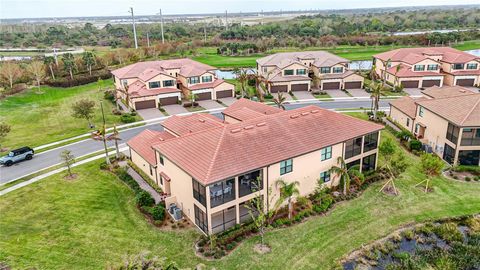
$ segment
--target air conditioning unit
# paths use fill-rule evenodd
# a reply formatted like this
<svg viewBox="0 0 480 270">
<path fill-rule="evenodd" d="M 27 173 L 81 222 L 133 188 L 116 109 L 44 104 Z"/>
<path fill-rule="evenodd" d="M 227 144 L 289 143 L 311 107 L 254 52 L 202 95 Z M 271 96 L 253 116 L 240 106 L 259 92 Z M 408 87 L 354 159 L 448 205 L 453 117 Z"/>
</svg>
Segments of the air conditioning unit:
<svg viewBox="0 0 480 270">
<path fill-rule="evenodd" d="M 177 207 L 175 203 L 171 203 L 168 208 L 168 212 L 172 215 L 174 214 L 174 211 Z"/>
<path fill-rule="evenodd" d="M 177 221 L 181 219 L 182 219 L 182 210 L 179 208 L 175 208 L 173 213 L 173 217 L 175 221 Z"/>
</svg>

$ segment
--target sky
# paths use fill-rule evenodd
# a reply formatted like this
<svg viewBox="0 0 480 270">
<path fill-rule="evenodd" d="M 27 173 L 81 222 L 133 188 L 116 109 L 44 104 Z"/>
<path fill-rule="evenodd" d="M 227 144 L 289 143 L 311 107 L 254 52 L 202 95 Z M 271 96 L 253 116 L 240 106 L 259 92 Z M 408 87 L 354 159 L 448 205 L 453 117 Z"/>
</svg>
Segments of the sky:
<svg viewBox="0 0 480 270">
<path fill-rule="evenodd" d="M 162 0 L 52 0 L 0 0 L 0 19 L 15 18 L 71 17 L 88 16 L 117 16 L 128 15 L 128 11 L 129 7 L 133 7 L 136 14 L 141 15 L 151 15 L 158 13 L 158 9 L 162 8 L 163 14 L 219 13 L 227 10 L 230 12 L 247 12 L 279 10 L 334 9 L 367 8 L 378 7 L 417 6 L 439 5 L 472 4 L 480 4 L 479 0 L 398 0 L 394 1 L 384 0 L 303 0 L 299 1 L 285 0 L 204 0 L 182 0 L 180 1 Z"/>
</svg>

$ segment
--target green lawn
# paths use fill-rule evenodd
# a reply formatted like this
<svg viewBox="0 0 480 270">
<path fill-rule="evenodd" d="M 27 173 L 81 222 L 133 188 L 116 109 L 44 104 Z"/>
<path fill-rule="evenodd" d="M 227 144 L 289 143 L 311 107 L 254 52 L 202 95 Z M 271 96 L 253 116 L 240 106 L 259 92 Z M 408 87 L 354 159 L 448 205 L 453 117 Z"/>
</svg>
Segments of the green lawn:
<svg viewBox="0 0 480 270">
<path fill-rule="evenodd" d="M 21 94 L 14 95 L 0 101 L 0 120 L 11 125 L 11 131 L 7 136 L 1 146 L 12 148 L 27 145 L 32 147 L 60 140 L 82 134 L 90 131 L 87 121 L 82 119 L 78 119 L 71 116 L 71 105 L 75 102 L 83 98 L 88 98 L 97 101 L 96 111 L 94 121 L 97 125 L 101 123 L 101 115 L 99 102 L 103 100 L 104 108 L 108 124 L 120 123 L 120 117 L 116 116 L 111 113 L 113 106 L 111 102 L 103 99 L 103 90 L 113 87 L 112 80 L 105 80 L 99 86 L 99 82 L 81 86 L 68 88 L 55 88 L 46 86 L 42 86 L 42 91 L 39 95 L 36 89 L 30 89 Z"/>
<path fill-rule="evenodd" d="M 183 267 L 193 267 L 199 263 L 219 269 L 330 269 L 339 258 L 362 245 L 384 236 L 403 225 L 415 222 L 480 212 L 480 182 L 459 182 L 438 178 L 433 181 L 435 192 L 427 194 L 412 186 L 422 179 L 417 157 L 409 155 L 411 165 L 401 180 L 395 181 L 402 195 L 395 197 L 378 193 L 381 183 L 377 183 L 368 188 L 359 198 L 338 205 L 326 216 L 313 217 L 301 224 L 268 232 L 265 239 L 273 247 L 270 254 L 258 255 L 251 248 L 258 241 L 257 237 L 246 240 L 233 253 L 219 261 L 207 262 L 196 257 L 193 252 L 193 242 L 199 234 L 194 228 L 177 231 L 163 231 L 148 224 L 133 205 L 133 193 L 122 183 L 111 175 L 98 170 L 98 162 L 82 165 L 73 170 L 80 175 L 76 181 L 65 181 L 61 175 L 54 176 L 0 197 L 0 261 L 4 261 L 14 268 L 36 267 L 40 269 L 63 269 L 68 268 L 85 269 L 101 269 L 110 263 L 121 261 L 125 255 L 149 251 L 160 257 L 165 257 Z M 382 136 L 393 136 L 384 131 Z"/>
</svg>

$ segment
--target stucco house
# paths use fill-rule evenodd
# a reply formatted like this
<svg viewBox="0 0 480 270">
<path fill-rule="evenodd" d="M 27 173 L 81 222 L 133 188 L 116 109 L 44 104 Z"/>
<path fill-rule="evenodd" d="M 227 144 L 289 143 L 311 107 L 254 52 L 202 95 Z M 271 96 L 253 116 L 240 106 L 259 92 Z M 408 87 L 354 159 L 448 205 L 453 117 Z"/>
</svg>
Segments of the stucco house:
<svg viewBox="0 0 480 270">
<path fill-rule="evenodd" d="M 416 99 L 409 97 L 404 97 L 390 102 L 390 117 L 399 124 L 413 133 L 423 144 L 427 145 L 438 155 L 450 164 L 471 165 L 480 165 L 480 93 L 474 91 L 460 86 L 455 86 L 451 87 L 431 87 L 423 91 L 423 96 Z"/>
<path fill-rule="evenodd" d="M 179 103 L 183 98 L 188 99 L 192 93 L 196 100 L 201 100 L 216 99 L 235 96 L 234 85 L 216 77 L 216 68 L 192 60 L 187 58 L 179 59 L 140 62 L 117 69 L 111 72 L 114 78 L 117 96 L 126 101 L 128 95 L 128 106 L 136 110 L 150 108 L 158 108 L 159 106 L 175 104 Z"/>
<path fill-rule="evenodd" d="M 257 67 L 258 73 L 268 80 L 270 83 L 268 87 L 271 93 L 296 91 L 309 91 L 313 88 L 311 76 L 316 75 L 320 80 L 319 89 L 323 90 L 342 89 L 359 89 L 363 87 L 363 77 L 348 69 L 349 60 L 340 57 L 324 51 L 306 51 L 304 52 L 295 52 L 277 53 L 261 58 L 257 60 Z"/>
<path fill-rule="evenodd" d="M 306 195 L 314 191 L 319 180 L 328 186 L 338 185 L 338 177 L 329 173 L 329 169 L 337 163 L 337 157 L 342 156 L 349 166 L 359 165 L 363 171 L 374 170 L 377 164 L 377 148 L 383 126 L 313 106 L 309 106 L 289 111 L 284 111 L 259 103 L 240 98 L 225 114 L 225 121 L 208 114 L 195 114 L 188 116 L 173 116 L 163 123 L 164 132 L 145 130 L 127 143 L 130 148 L 132 161 L 143 170 L 168 194 L 165 200 L 167 206 L 173 202 L 183 210 L 183 214 L 206 234 L 219 233 L 250 218 L 246 204 L 261 193 L 266 204 L 279 198 L 279 191 L 275 187 L 275 180 L 282 179 L 287 182 L 298 181 L 301 195 Z M 266 192 L 271 187 L 272 193 Z"/>
<path fill-rule="evenodd" d="M 421 48 L 402 48 L 378 54 L 373 56 L 376 74 L 382 79 L 384 74 L 386 81 L 392 85 L 396 86 L 400 85 L 406 88 L 424 88 L 434 86 L 474 86 L 480 84 L 480 57 L 449 47 L 425 47 Z"/>
</svg>

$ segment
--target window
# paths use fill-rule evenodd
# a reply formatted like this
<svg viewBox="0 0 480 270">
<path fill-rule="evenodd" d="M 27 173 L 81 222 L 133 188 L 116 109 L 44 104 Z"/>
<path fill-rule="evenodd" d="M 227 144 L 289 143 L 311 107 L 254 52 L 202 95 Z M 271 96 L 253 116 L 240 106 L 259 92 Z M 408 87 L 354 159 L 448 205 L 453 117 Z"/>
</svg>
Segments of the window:
<svg viewBox="0 0 480 270">
<path fill-rule="evenodd" d="M 268 71 L 267 67 L 263 67 L 263 69 L 262 67 L 263 73 L 267 73 Z"/>
<path fill-rule="evenodd" d="M 424 71 L 425 69 L 425 65 L 415 65 L 414 67 L 414 71 Z"/>
<path fill-rule="evenodd" d="M 409 127 L 410 121 L 410 120 L 408 117 L 406 120 L 406 126 Z"/>
<path fill-rule="evenodd" d="M 419 106 L 419 116 L 423 117 L 424 113 L 424 108 L 421 106 Z"/>
<path fill-rule="evenodd" d="M 371 133 L 365 136 L 364 141 L 364 147 L 363 152 L 371 151 L 372 150 L 377 148 L 378 142 L 378 132 L 374 132 L 376 133 Z"/>
<path fill-rule="evenodd" d="M 427 70 L 431 71 L 435 71 L 438 70 L 438 64 L 430 64 L 428 65 L 427 66 Z"/>
<path fill-rule="evenodd" d="M 418 134 L 420 127 L 419 123 L 418 125 L 417 123 L 415 126 L 415 133 Z"/>
<path fill-rule="evenodd" d="M 193 191 L 193 195 L 196 200 L 203 205 L 206 206 L 206 190 L 205 186 L 203 186 L 198 182 L 194 179 L 192 178 Z"/>
<path fill-rule="evenodd" d="M 163 87 L 173 87 L 174 85 L 174 80 L 167 80 L 163 81 Z"/>
<path fill-rule="evenodd" d="M 333 73 L 343 73 L 343 67 L 333 67 Z"/>
<path fill-rule="evenodd" d="M 160 183 L 163 187 L 163 178 L 160 174 Z"/>
<path fill-rule="evenodd" d="M 159 156 L 159 161 L 161 165 L 164 165 L 164 159 L 162 155 Z"/>
<path fill-rule="evenodd" d="M 461 165 L 471 165 L 478 166 L 480 161 L 480 150 L 463 150 L 459 151 L 458 159 L 458 163 Z"/>
<path fill-rule="evenodd" d="M 289 70 L 284 70 L 284 74 L 285 76 L 290 75 L 294 75 L 294 70 L 292 69 L 287 69 Z"/>
<path fill-rule="evenodd" d="M 210 205 L 211 207 L 215 207 L 224 203 L 231 201 L 235 199 L 235 179 L 233 178 L 217 183 L 213 184 L 209 186 L 210 198 Z"/>
<path fill-rule="evenodd" d="M 306 75 L 306 69 L 297 69 L 296 72 L 297 75 Z"/>
<path fill-rule="evenodd" d="M 326 148 L 321 149 L 321 161 L 323 161 L 331 158 L 332 156 L 332 147 L 330 146 L 328 147 L 324 147 Z"/>
<path fill-rule="evenodd" d="M 292 172 L 293 168 L 293 160 L 291 159 L 287 159 L 289 160 L 281 161 L 280 164 L 280 175 L 283 175 L 287 173 Z"/>
<path fill-rule="evenodd" d="M 477 69 L 478 65 L 477 63 L 468 63 L 466 67 L 466 69 L 470 69 L 470 70 L 474 69 L 473 70 Z"/>
<path fill-rule="evenodd" d="M 376 154 L 373 154 L 363 158 L 362 163 L 362 172 L 366 172 L 371 171 L 375 169 L 376 159 Z"/>
<path fill-rule="evenodd" d="M 324 74 L 329 73 L 330 73 L 331 68 L 329 67 L 321 67 L 320 69 L 320 73 Z"/>
<path fill-rule="evenodd" d="M 328 171 L 324 171 L 326 172 L 321 172 L 320 175 L 320 180 L 325 183 L 330 181 L 330 172 Z"/>
<path fill-rule="evenodd" d="M 453 64 L 453 69 L 456 70 L 460 70 L 464 69 L 464 64 L 462 63 L 455 63 L 457 64 Z"/>
<path fill-rule="evenodd" d="M 443 156 L 443 159 L 450 164 L 453 164 L 455 155 L 455 149 L 450 146 L 447 144 L 445 144 Z"/>
<path fill-rule="evenodd" d="M 446 138 L 450 141 L 455 144 L 457 144 L 459 132 L 459 128 L 456 126 L 450 123 L 449 122 L 447 129 L 447 131 Z"/>
<path fill-rule="evenodd" d="M 233 206 L 226 209 L 212 214 L 211 216 L 211 220 L 212 232 L 215 233 L 219 233 L 224 231 L 236 225 L 236 208 L 237 207 Z"/>
<path fill-rule="evenodd" d="M 238 178 L 238 182 L 239 196 L 242 197 L 244 196 L 263 189 L 263 181 L 261 173 L 261 170 L 257 170 L 240 176 Z"/>
<path fill-rule="evenodd" d="M 189 84 L 196 84 L 200 82 L 200 78 L 198 76 L 196 77 L 192 77 L 188 78 Z"/>
<path fill-rule="evenodd" d="M 151 165 L 150 164 L 149 169 L 150 175 L 153 175 L 153 166 Z"/>
<path fill-rule="evenodd" d="M 358 138 L 353 139 L 346 142 L 345 149 L 345 159 L 347 159 L 357 155 L 361 153 L 362 139 L 362 137 L 358 137 Z"/>
<path fill-rule="evenodd" d="M 123 86 L 123 87 L 127 87 L 128 85 L 128 80 L 121 80 L 121 82 Z"/>
<path fill-rule="evenodd" d="M 355 169 L 360 170 L 359 165 L 360 167 L 361 161 L 360 159 L 357 160 L 355 160 L 346 164 L 347 169 L 349 169 L 355 166 L 357 166 L 357 168 Z"/>
<path fill-rule="evenodd" d="M 194 205 L 195 224 L 203 231 L 206 233 L 208 230 L 208 220 L 205 212 L 202 211 L 198 206 Z"/>
<path fill-rule="evenodd" d="M 161 84 L 160 85 L 160 81 L 155 81 L 153 82 L 149 82 L 149 88 L 159 88 Z"/>
<path fill-rule="evenodd" d="M 212 77 L 211 75 L 209 76 L 202 76 L 202 83 L 212 82 Z"/>
<path fill-rule="evenodd" d="M 463 131 L 462 135 L 461 144 L 463 146 L 479 146 L 480 144 L 480 129 L 466 128 L 464 128 Z"/>
</svg>

